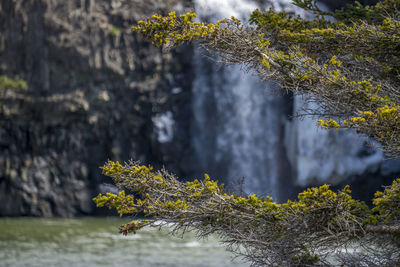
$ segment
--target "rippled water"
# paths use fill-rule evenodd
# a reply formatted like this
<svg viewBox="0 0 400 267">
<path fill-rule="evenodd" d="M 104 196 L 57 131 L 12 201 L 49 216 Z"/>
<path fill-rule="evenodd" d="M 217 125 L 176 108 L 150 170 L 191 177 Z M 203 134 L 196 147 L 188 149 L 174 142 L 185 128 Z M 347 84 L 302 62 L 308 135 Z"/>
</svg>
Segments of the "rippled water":
<svg viewBox="0 0 400 267">
<path fill-rule="evenodd" d="M 187 233 L 183 239 L 168 235 L 168 229 L 161 230 L 146 228 L 140 231 L 135 235 L 123 236 L 118 233 L 118 226 L 128 221 L 116 218 L 52 219 L 20 218 L 0 218 L 0 266 L 132 266 L 250 266 L 238 260 L 232 261 L 232 256 L 218 241 L 215 237 L 211 237 L 207 240 L 196 240 L 193 234 Z"/>
</svg>

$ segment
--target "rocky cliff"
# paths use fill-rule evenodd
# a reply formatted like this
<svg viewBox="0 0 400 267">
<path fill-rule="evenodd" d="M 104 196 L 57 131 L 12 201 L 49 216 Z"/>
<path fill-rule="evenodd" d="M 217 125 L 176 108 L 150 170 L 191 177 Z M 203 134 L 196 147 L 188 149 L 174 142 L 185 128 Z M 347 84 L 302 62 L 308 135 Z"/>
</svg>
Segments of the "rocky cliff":
<svg viewBox="0 0 400 267">
<path fill-rule="evenodd" d="M 101 191 L 114 189 L 101 184 L 109 180 L 103 177 L 99 168 L 107 159 L 124 161 L 132 158 L 159 167 L 165 165 L 176 174 L 189 177 L 207 171 L 215 177 L 229 177 L 224 182 L 228 183 L 243 176 L 248 178 L 249 190 L 271 193 L 276 187 L 283 199 L 301 188 L 292 188 L 295 184 L 299 187 L 322 183 L 333 183 L 339 186 L 352 181 L 363 198 L 368 199 L 381 184 L 387 184 L 399 170 L 399 161 L 387 161 L 380 163 L 382 156 L 379 151 L 365 149 L 345 133 L 339 133 L 316 131 L 314 120 L 297 121 L 289 119 L 296 108 L 297 100 L 269 93 L 265 85 L 256 83 L 256 78 L 245 78 L 239 68 L 229 70 L 200 59 L 201 53 L 193 53 L 192 47 L 181 47 L 172 51 L 162 51 L 131 32 L 130 27 L 138 21 L 154 13 L 166 13 L 172 10 L 184 12 L 192 6 L 191 1 L 169 0 L 70 0 L 1 0 L 0 5 L 0 75 L 18 76 L 28 83 L 27 91 L 0 87 L 0 216 L 72 216 L 96 213 L 91 198 Z M 283 9 L 288 6 L 289 0 L 273 1 L 246 0 L 225 1 L 223 5 L 215 5 L 215 1 L 198 0 L 193 2 L 203 17 L 212 18 L 211 10 L 221 12 L 218 16 L 238 15 L 252 10 L 256 2 L 262 6 Z M 332 1 L 325 1 L 330 8 L 335 8 Z"/>
<path fill-rule="evenodd" d="M 0 216 L 28 215 L 39 216 L 73 216 L 93 213 L 91 197 L 100 190 L 97 185 L 103 182 L 99 166 L 109 158 L 115 160 L 126 160 L 132 158 L 155 164 L 168 163 L 171 168 L 179 173 L 178 162 L 185 157 L 187 126 L 179 116 L 187 116 L 187 100 L 191 85 L 190 73 L 191 47 L 184 47 L 165 54 L 130 31 L 130 27 L 138 20 L 157 12 L 161 13 L 187 8 L 176 0 L 161 1 L 121 0 L 76 0 L 72 1 L 54 0 L 1 0 L 0 5 L 0 74 L 11 76 L 17 75 L 28 83 L 28 91 L 5 90 L 1 91 L 0 140 Z M 179 129 L 180 136 L 173 136 L 177 144 L 172 151 L 168 143 L 160 144 L 159 136 L 165 129 L 165 123 L 158 118 L 167 110 L 179 119 L 172 126 Z M 160 133 L 154 131 L 156 122 Z"/>
</svg>

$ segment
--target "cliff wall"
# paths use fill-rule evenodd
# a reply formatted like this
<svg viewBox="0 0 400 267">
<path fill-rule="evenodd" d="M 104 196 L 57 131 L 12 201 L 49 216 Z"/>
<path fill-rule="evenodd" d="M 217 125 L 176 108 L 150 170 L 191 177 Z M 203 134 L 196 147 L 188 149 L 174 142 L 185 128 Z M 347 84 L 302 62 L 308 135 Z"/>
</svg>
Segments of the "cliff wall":
<svg viewBox="0 0 400 267">
<path fill-rule="evenodd" d="M 91 199 L 101 188 L 97 186 L 104 181 L 99 168 L 108 158 L 115 160 L 126 160 L 132 158 L 155 164 L 168 163 L 176 172 L 180 171 L 177 164 L 185 154 L 187 127 L 181 118 L 174 126 L 182 136 L 174 136 L 178 141 L 172 150 L 168 144 L 160 145 L 155 128 L 156 119 L 168 109 L 172 116 L 187 116 L 188 100 L 191 84 L 190 62 L 192 50 L 187 46 L 166 54 L 131 32 L 130 27 L 137 21 L 156 12 L 162 13 L 186 7 L 176 0 L 129 1 L 123 0 L 77 0 L 73 1 L 55 0 L 1 0 L 0 5 L 0 73 L 12 77 L 17 75 L 28 83 L 29 87 L 27 91 L 4 90 L 0 92 L 2 104 L 0 119 L 0 216 L 28 215 L 41 216 L 72 216 L 92 213 L 94 208 Z M 162 121 L 158 128 L 163 131 Z"/>
</svg>

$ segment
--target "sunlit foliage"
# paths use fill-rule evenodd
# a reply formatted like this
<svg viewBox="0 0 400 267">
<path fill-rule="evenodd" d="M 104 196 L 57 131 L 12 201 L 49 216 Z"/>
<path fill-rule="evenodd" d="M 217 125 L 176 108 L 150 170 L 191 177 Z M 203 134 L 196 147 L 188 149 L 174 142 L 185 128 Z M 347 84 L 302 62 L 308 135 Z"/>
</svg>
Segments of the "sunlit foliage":
<svg viewBox="0 0 400 267">
<path fill-rule="evenodd" d="M 185 42 L 199 40 L 204 47 L 217 53 L 227 63 L 241 63 L 258 72 L 262 79 L 277 80 L 283 89 L 301 94 L 313 101 L 318 101 L 322 107 L 322 111 L 309 111 L 312 115 L 328 116 L 327 120 L 322 120 L 318 123 L 325 128 L 355 128 L 358 132 L 368 134 L 381 142 L 387 152 L 400 152 L 400 133 L 399 114 L 400 110 L 399 81 L 400 62 L 399 58 L 400 28 L 398 0 L 386 0 L 374 6 L 362 6 L 358 4 L 333 12 L 326 12 L 319 10 L 314 1 L 293 1 L 299 6 L 315 13 L 316 19 L 308 20 L 282 12 L 267 11 L 263 12 L 255 10 L 250 19 L 251 27 L 234 18 L 220 20 L 216 24 L 194 21 L 196 14 L 192 12 L 178 16 L 172 11 L 166 18 L 157 14 L 132 28 L 146 37 L 156 45 L 168 47 L 180 45 Z M 336 21 L 329 20 L 325 17 L 334 17 Z M 372 114 L 367 119 L 365 114 Z"/>
<path fill-rule="evenodd" d="M 276 80 L 283 90 L 289 90 L 302 95 L 309 100 L 320 103 L 322 110 L 305 111 L 322 117 L 317 123 L 324 129 L 351 128 L 375 138 L 382 144 L 386 152 L 400 153 L 400 97 L 399 93 L 400 47 L 400 0 L 386 0 L 374 6 L 350 5 L 345 9 L 329 12 L 320 10 L 314 0 L 294 0 L 295 5 L 314 13 L 315 19 L 308 20 L 282 12 L 255 10 L 247 24 L 233 17 L 219 21 L 215 24 L 195 21 L 196 14 L 192 11 L 178 16 L 174 11 L 165 16 L 155 15 L 138 23 L 133 30 L 143 35 L 156 45 L 171 48 L 187 42 L 197 41 L 205 48 L 218 54 L 226 64 L 242 64 L 256 71 L 263 80 Z M 213 234 L 219 235 L 230 250 L 250 261 L 255 266 L 382 266 L 400 266 L 400 179 L 376 194 L 371 208 L 352 198 L 349 186 L 336 193 L 326 185 L 308 189 L 298 195 L 298 200 L 276 203 L 271 197 L 245 196 L 227 193 L 222 186 L 205 175 L 204 179 L 183 183 L 165 170 L 156 171 L 132 161 L 124 165 L 110 161 L 103 168 L 103 173 L 111 177 L 119 190 L 119 194 L 101 194 L 93 199 L 99 207 L 105 206 L 116 209 L 121 216 L 127 214 L 145 216 L 147 220 L 136 220 L 122 226 L 120 230 L 123 234 L 133 233 L 145 226 L 160 227 L 165 224 L 173 223 L 175 231 L 195 231 L 200 238 Z"/>
<path fill-rule="evenodd" d="M 0 91 L 9 90 L 7 89 L 14 90 L 20 90 L 24 91 L 28 89 L 27 83 L 23 80 L 19 79 L 18 77 L 12 78 L 9 77 L 4 75 L 0 75 Z"/>
<path fill-rule="evenodd" d="M 231 251 L 243 256 L 256 265 L 298 266 L 305 263 L 310 264 L 329 265 L 328 259 L 334 255 L 347 258 L 346 249 L 351 248 L 355 243 L 369 253 L 364 259 L 379 258 L 379 266 L 392 266 L 400 261 L 398 251 L 400 229 L 399 225 L 400 211 L 400 178 L 382 192 L 377 192 L 373 201 L 375 206 L 371 210 L 363 203 L 352 198 L 350 189 L 347 185 L 342 191 L 334 192 L 326 185 L 308 189 L 298 195 L 298 200 L 279 204 L 273 201 L 272 197 L 243 196 L 228 194 L 223 190 L 223 186 L 214 181 L 207 175 L 203 179 L 185 183 L 178 181 L 176 177 L 164 170 L 153 171 L 151 167 L 142 166 L 135 162 L 122 165 L 118 162 L 109 161 L 103 168 L 103 173 L 113 178 L 114 182 L 121 191 L 117 194 L 99 194 L 94 200 L 99 207 L 115 208 L 121 216 L 127 214 L 144 215 L 147 220 L 134 220 L 130 223 L 121 226 L 120 230 L 123 234 L 134 233 L 144 226 L 159 227 L 163 225 L 173 223 L 175 230 L 195 231 L 199 237 L 205 237 L 211 234 L 219 235 Z M 135 194 L 136 198 L 131 194 L 126 194 L 125 190 Z"/>
</svg>

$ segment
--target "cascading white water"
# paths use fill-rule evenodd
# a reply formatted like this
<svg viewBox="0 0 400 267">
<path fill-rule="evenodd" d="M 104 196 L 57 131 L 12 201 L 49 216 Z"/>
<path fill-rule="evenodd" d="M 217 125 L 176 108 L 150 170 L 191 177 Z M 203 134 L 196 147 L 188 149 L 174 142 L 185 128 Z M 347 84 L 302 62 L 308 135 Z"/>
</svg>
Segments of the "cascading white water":
<svg viewBox="0 0 400 267">
<path fill-rule="evenodd" d="M 282 126 L 282 116 L 285 101 L 283 96 L 272 93 L 269 85 L 259 81 L 258 77 L 249 73 L 245 73 L 240 66 L 234 66 L 224 67 L 211 62 L 201 56 L 204 51 L 200 51 L 196 56 L 196 77 L 193 88 L 193 110 L 195 119 L 193 145 L 199 159 L 200 169 L 213 174 L 226 181 L 234 181 L 245 176 L 244 191 L 248 193 L 268 194 L 276 198 L 279 197 L 278 183 L 280 176 L 282 160 L 279 156 L 280 142 Z M 206 0 L 196 0 L 195 9 L 201 19 L 208 19 L 212 21 L 233 16 L 242 19 L 246 19 L 254 9 L 259 8 L 254 2 L 243 0 L 228 0 L 224 1 Z"/>
<path fill-rule="evenodd" d="M 268 194 L 279 200 L 284 200 L 290 193 L 284 193 L 295 183 L 304 186 L 316 181 L 335 182 L 352 174 L 360 174 L 372 166 L 376 166 L 383 156 L 378 151 L 361 158 L 357 154 L 363 149 L 363 143 L 355 134 L 339 132 L 326 132 L 318 130 L 313 118 L 289 122 L 287 116 L 288 98 L 272 92 L 270 84 L 260 82 L 257 76 L 243 72 L 240 66 L 232 66 L 226 67 L 203 58 L 205 51 L 196 51 L 195 60 L 195 70 L 196 76 L 193 87 L 193 112 L 194 116 L 192 145 L 197 159 L 199 172 L 207 172 L 226 182 L 233 181 L 245 177 L 244 189 L 246 193 Z M 194 0 L 195 9 L 201 20 L 207 19 L 213 21 L 224 18 L 234 16 L 243 20 L 249 16 L 252 10 L 259 8 L 256 3 L 249 0 Z M 271 7 L 276 11 L 285 10 L 299 14 L 299 10 L 287 0 L 268 2 L 264 9 Z M 294 101 L 295 107 L 300 105 L 301 99 L 297 97 Z"/>
<path fill-rule="evenodd" d="M 369 171 L 375 171 L 384 158 L 382 151 L 366 146 L 366 141 L 373 142 L 362 135 L 359 135 L 349 130 L 323 130 L 316 126 L 316 118 L 310 117 L 306 117 L 301 120 L 293 120 L 291 124 L 287 126 L 287 134 L 286 147 L 289 160 L 296 175 L 295 184 L 302 186 L 307 186 L 311 184 L 337 184 L 345 180 L 352 175 L 360 175 Z M 305 103 L 300 96 L 296 96 L 294 103 L 294 112 L 298 111 L 305 107 L 313 110 L 319 108 L 313 103 Z"/>
</svg>

